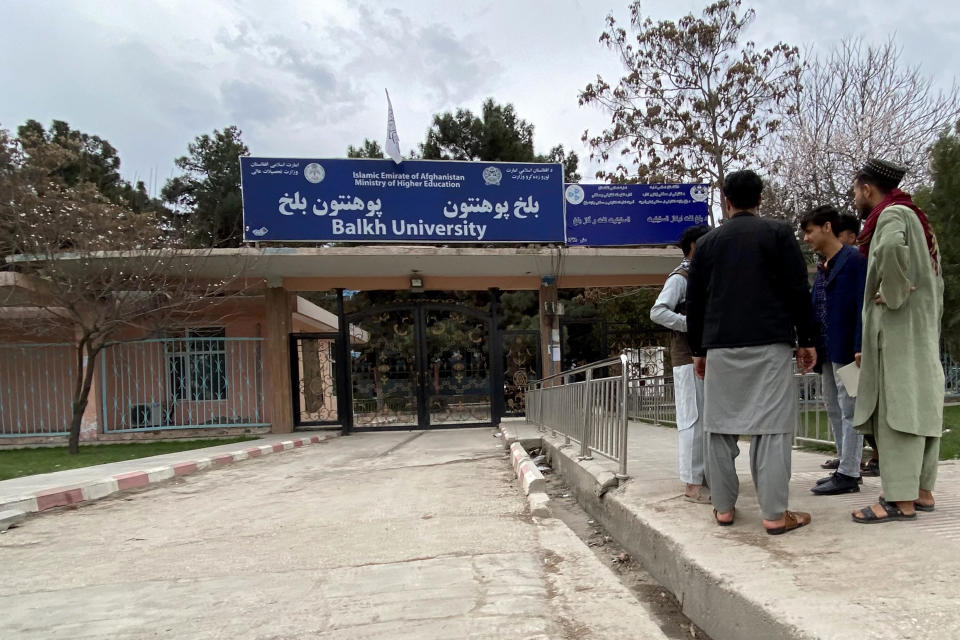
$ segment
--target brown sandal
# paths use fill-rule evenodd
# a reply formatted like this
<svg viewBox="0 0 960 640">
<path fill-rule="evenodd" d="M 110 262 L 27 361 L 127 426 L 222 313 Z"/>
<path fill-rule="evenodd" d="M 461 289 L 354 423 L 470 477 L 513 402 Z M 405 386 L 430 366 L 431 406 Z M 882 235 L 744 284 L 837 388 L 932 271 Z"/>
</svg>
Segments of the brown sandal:
<svg viewBox="0 0 960 640">
<path fill-rule="evenodd" d="M 784 515 L 785 523 L 782 527 L 770 528 L 766 529 L 767 534 L 772 535 L 780 535 L 794 530 L 804 526 L 810 523 L 812 519 L 809 513 L 785 511 Z"/>
</svg>

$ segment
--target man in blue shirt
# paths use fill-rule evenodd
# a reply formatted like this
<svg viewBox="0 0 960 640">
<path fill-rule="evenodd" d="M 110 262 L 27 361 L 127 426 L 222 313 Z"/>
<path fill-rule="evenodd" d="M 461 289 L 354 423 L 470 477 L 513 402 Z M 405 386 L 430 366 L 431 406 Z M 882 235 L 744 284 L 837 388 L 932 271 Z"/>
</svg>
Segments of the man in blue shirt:
<svg viewBox="0 0 960 640">
<path fill-rule="evenodd" d="M 823 394 L 829 421 L 833 430 L 839 459 L 837 470 L 819 482 L 810 490 L 819 495 L 832 495 L 859 491 L 860 471 L 863 437 L 852 428 L 855 400 L 847 391 L 836 372 L 839 368 L 854 361 L 855 354 L 860 351 L 861 331 L 861 313 L 866 273 L 866 259 L 853 247 L 842 243 L 836 234 L 841 215 L 832 206 L 820 206 L 801 217 L 800 226 L 804 241 L 825 259 L 818 268 L 812 291 L 812 299 L 820 340 L 822 369 L 821 374 Z"/>
</svg>

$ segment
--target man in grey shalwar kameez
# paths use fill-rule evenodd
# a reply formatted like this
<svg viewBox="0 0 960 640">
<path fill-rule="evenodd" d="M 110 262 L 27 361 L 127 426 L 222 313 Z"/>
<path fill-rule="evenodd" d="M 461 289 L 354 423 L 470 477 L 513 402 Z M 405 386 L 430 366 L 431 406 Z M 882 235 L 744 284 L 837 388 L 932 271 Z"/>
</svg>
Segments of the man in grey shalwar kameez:
<svg viewBox="0 0 960 640">
<path fill-rule="evenodd" d="M 751 435 L 750 464 L 765 530 L 772 535 L 782 534 L 810 523 L 810 514 L 787 510 L 792 440 L 798 401 L 792 373 L 794 352 L 801 370 L 810 371 L 816 362 L 814 321 L 805 265 L 797 239 L 788 224 L 756 216 L 764 184 L 756 173 L 747 170 L 728 174 L 722 188 L 729 219 L 698 241 L 688 282 L 687 299 L 688 338 L 697 374 L 704 378 L 704 429 L 707 440 L 707 467 L 715 518 L 720 526 L 732 525 L 740 486 L 735 466 L 739 435 Z"/>
</svg>

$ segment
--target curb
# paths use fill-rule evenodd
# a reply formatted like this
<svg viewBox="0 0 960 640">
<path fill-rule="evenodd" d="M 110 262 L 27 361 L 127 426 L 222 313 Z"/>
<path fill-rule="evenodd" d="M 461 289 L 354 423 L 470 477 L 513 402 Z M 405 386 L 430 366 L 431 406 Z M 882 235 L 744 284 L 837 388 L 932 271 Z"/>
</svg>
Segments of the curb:
<svg viewBox="0 0 960 640">
<path fill-rule="evenodd" d="M 786 640 L 808 640 L 812 638 L 789 620 L 772 612 L 765 603 L 756 601 L 739 592 L 736 587 L 713 575 L 699 563 L 689 550 L 681 547 L 665 532 L 642 514 L 634 511 L 621 500 L 618 491 L 611 491 L 614 474 L 591 460 L 580 460 L 555 438 L 543 437 L 542 442 L 555 471 L 561 475 L 582 508 L 604 526 L 613 537 L 635 558 L 640 559 L 647 571 L 665 589 L 678 597 L 683 613 L 713 638 L 774 638 Z"/>
<path fill-rule="evenodd" d="M 20 524 L 26 517 L 26 513 L 18 510 L 4 510 L 0 512 L 0 532 L 5 531 L 11 527 Z"/>
<path fill-rule="evenodd" d="M 313 436 L 284 441 L 194 460 L 182 461 L 138 471 L 121 473 L 98 480 L 40 491 L 28 496 L 9 498 L 0 503 L 0 532 L 18 523 L 29 513 L 37 513 L 59 507 L 92 502 L 124 491 L 146 487 L 177 477 L 246 460 L 326 441 L 333 436 Z"/>
<path fill-rule="evenodd" d="M 519 442 L 514 442 L 510 447 L 511 462 L 521 490 L 527 499 L 531 514 L 537 517 L 546 518 L 553 517 L 548 505 L 549 499 L 546 493 L 545 479 L 531 459 L 526 451 Z"/>
<path fill-rule="evenodd" d="M 518 432 L 512 424 L 502 423 L 498 426 L 501 432 L 504 449 L 509 450 L 514 442 L 518 442 L 526 448 L 532 448 L 539 447 L 541 438 L 539 436 L 535 438 L 521 438 Z"/>
</svg>

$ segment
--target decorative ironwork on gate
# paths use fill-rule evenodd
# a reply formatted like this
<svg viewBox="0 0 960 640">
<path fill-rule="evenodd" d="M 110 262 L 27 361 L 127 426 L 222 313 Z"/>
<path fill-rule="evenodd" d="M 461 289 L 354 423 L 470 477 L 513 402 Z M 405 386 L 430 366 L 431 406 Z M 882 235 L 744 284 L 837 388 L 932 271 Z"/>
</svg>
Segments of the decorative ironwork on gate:
<svg viewBox="0 0 960 640">
<path fill-rule="evenodd" d="M 334 425 L 339 424 L 336 359 L 338 333 L 301 333 L 291 335 L 290 345 L 291 357 L 291 376 L 293 384 L 294 427 L 311 426 Z"/>
<path fill-rule="evenodd" d="M 529 383 L 541 378 L 540 345 L 540 333 L 535 330 L 507 330 L 502 333 L 502 342 L 504 381 L 503 389 L 505 412 L 505 416 L 524 416 L 526 409 L 526 396 Z"/>
<path fill-rule="evenodd" d="M 362 328 L 369 337 L 364 343 L 351 345 L 349 363 L 353 424 L 357 429 L 443 426 L 489 423 L 493 419 L 491 349 L 491 313 L 464 306 L 426 302 L 405 302 L 346 315 L 345 321 Z"/>
</svg>

